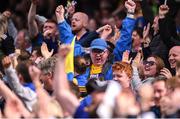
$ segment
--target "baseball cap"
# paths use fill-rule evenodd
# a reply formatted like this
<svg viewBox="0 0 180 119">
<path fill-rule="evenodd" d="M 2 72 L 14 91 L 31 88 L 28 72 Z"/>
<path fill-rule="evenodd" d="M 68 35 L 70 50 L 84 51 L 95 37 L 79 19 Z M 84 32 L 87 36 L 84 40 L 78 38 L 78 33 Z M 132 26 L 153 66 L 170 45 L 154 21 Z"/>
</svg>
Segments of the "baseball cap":
<svg viewBox="0 0 180 119">
<path fill-rule="evenodd" d="M 92 49 L 98 49 L 103 50 L 107 49 L 108 45 L 107 45 L 106 41 L 100 38 L 96 38 L 98 39 L 93 40 L 90 47 Z"/>
</svg>

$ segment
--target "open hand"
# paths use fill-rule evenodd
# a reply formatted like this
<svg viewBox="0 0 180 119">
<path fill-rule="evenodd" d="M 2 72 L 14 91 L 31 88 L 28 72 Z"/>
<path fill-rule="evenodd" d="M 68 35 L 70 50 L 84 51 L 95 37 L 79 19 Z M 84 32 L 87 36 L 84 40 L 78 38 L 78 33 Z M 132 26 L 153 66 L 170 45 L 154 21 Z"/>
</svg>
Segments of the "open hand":
<svg viewBox="0 0 180 119">
<path fill-rule="evenodd" d="M 136 55 L 136 56 L 132 62 L 132 66 L 139 67 L 140 63 L 141 63 L 142 57 L 141 52 L 138 52 Z"/>
<path fill-rule="evenodd" d="M 129 59 L 129 55 L 130 51 L 126 50 L 127 51 L 123 52 L 122 61 L 123 62 L 129 63 L 130 65 L 132 58 Z"/>
<path fill-rule="evenodd" d="M 72 16 L 75 12 L 75 4 L 77 4 L 72 1 L 71 4 L 69 1 L 68 3 L 66 7 L 65 7 L 67 15 L 70 16 Z"/>
<path fill-rule="evenodd" d="M 167 79 L 172 78 L 172 74 L 171 73 L 167 68 L 164 68 L 160 70 L 160 74 L 166 77 Z"/>
<path fill-rule="evenodd" d="M 47 59 L 51 57 L 53 55 L 54 49 L 53 49 L 49 52 L 47 45 L 44 41 L 41 47 L 41 52 L 44 58 Z"/>
<path fill-rule="evenodd" d="M 148 47 L 151 41 L 149 37 L 148 38 L 150 29 L 150 23 L 148 23 L 148 25 L 144 27 L 143 32 L 143 43 L 144 47 Z"/>
</svg>

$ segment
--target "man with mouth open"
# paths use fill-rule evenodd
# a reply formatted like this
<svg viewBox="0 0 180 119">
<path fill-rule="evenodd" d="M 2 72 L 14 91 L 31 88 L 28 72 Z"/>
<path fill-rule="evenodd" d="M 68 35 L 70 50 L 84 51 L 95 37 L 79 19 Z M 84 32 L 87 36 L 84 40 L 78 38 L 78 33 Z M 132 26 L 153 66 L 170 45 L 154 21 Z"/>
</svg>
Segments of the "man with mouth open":
<svg viewBox="0 0 180 119">
<path fill-rule="evenodd" d="M 109 64 L 109 66 L 107 68 L 106 65 L 108 57 L 108 46 L 105 40 L 100 38 L 97 38 L 92 41 L 90 45 L 90 55 L 92 62 L 92 64 L 89 69 L 88 67 L 86 73 L 83 75 L 87 78 L 85 79 L 94 78 L 98 78 L 101 80 L 111 80 L 113 79 L 112 72 L 112 64 Z M 121 61 L 122 59 L 122 55 L 125 50 L 130 50 L 131 48 L 132 41 L 131 38 L 132 32 L 134 28 L 135 24 L 134 14 L 136 6 L 135 2 L 131 1 L 133 0 L 128 0 L 127 2 L 126 0 L 125 6 L 127 9 L 127 16 L 124 20 L 122 24 L 121 35 L 118 41 L 117 42 L 113 52 L 114 56 L 114 61 Z M 67 23 L 64 18 L 64 9 L 62 5 L 61 5 L 56 8 L 56 15 L 58 23 L 58 27 L 60 35 L 60 39 L 62 43 L 69 44 L 73 41 L 74 36 L 71 29 L 72 29 Z M 74 54 L 76 54 L 76 47 L 77 43 L 75 41 Z"/>
</svg>

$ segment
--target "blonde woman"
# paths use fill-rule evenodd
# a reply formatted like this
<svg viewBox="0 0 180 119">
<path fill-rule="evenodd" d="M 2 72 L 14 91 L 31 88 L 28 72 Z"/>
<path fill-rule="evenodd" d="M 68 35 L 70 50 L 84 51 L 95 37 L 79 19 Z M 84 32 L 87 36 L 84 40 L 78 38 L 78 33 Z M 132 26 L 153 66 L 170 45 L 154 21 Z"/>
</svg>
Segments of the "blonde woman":
<svg viewBox="0 0 180 119">
<path fill-rule="evenodd" d="M 5 39 L 5 38 L 4 34 L 7 33 L 7 25 L 8 27 L 7 17 L 2 14 L 0 14 L 0 36 L 1 40 L 4 39 Z"/>
<path fill-rule="evenodd" d="M 0 14 L 0 58 L 4 55 L 9 55 L 13 53 L 14 53 L 15 48 L 14 47 L 13 42 L 14 44 L 14 41 L 12 37 L 8 35 L 8 21 L 6 16 L 2 14 Z"/>
</svg>

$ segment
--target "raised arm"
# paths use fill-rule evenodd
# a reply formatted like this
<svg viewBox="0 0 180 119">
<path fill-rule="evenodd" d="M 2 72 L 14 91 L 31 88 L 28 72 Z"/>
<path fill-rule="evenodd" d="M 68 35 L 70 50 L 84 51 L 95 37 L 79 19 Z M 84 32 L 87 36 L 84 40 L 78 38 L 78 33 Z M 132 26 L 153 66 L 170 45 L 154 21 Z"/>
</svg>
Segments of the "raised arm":
<svg viewBox="0 0 180 119">
<path fill-rule="evenodd" d="M 169 12 L 169 7 L 166 5 L 161 5 L 159 8 L 159 26 L 160 36 L 163 41 L 169 49 L 172 47 L 176 45 L 180 45 L 180 40 L 178 35 L 177 35 L 175 22 L 173 18 L 172 17 L 172 16 L 166 14 Z"/>
<path fill-rule="evenodd" d="M 4 97 L 6 101 L 5 112 L 5 114 L 6 118 L 10 118 L 15 117 L 13 118 L 17 117 L 20 118 L 21 116 L 26 117 L 30 117 L 30 114 L 26 109 L 23 104 L 13 92 L 6 86 L 2 80 L 0 80 L 0 95 Z"/>
<path fill-rule="evenodd" d="M 128 13 L 127 11 L 127 16 L 123 21 L 122 26 L 120 39 L 117 41 L 116 46 L 114 50 L 115 61 L 120 61 L 122 60 L 122 56 L 123 52 L 127 50 L 131 50 L 132 40 L 131 41 L 132 32 L 134 28 L 135 24 L 134 13 L 136 6 L 136 4 L 131 0 L 129 0 L 125 2 L 125 8 L 126 6 Z"/>
<path fill-rule="evenodd" d="M 74 35 L 72 33 L 71 27 L 69 25 L 65 20 L 64 17 L 64 11 L 65 11 L 63 6 L 61 5 L 57 7 L 56 10 L 56 16 L 58 23 L 58 27 L 60 35 L 60 39 L 62 43 L 70 44 L 72 41 L 74 37 Z"/>
<path fill-rule="evenodd" d="M 0 80 L 0 95 L 5 98 L 5 100 L 13 99 L 15 97 L 15 93 L 14 95 L 11 90 L 6 86 L 2 80 Z"/>
<path fill-rule="evenodd" d="M 6 74 L 8 79 L 7 81 L 10 86 L 14 91 L 17 95 L 22 96 L 25 98 L 25 97 L 29 97 L 27 96 L 28 94 L 26 93 L 30 93 L 30 90 L 32 89 L 26 88 L 20 83 L 20 82 L 16 72 L 12 65 L 10 57 L 6 56 L 8 57 L 5 57 L 2 61 L 3 66 L 5 71 L 5 75 Z"/>
<path fill-rule="evenodd" d="M 150 6 L 147 2 L 147 0 L 144 0 L 140 1 L 140 3 L 142 10 L 143 15 L 146 21 L 151 23 L 152 24 L 153 24 L 154 16 L 153 12 Z"/>
<path fill-rule="evenodd" d="M 36 112 L 39 118 L 49 118 L 55 116 L 53 112 L 55 112 L 51 109 L 52 105 L 52 99 L 44 89 L 40 81 L 40 79 L 41 71 L 35 66 L 30 66 L 29 69 L 29 73 L 34 84 L 36 88 L 37 97 L 38 101 L 37 100 L 38 104 L 38 108 L 37 112 Z M 61 118 L 62 116 L 62 110 L 61 113 L 58 109 L 59 112 L 58 113 Z"/>
<path fill-rule="evenodd" d="M 32 111 L 32 107 L 33 105 L 36 101 L 36 93 L 34 91 L 27 87 L 25 87 L 20 83 L 19 79 L 15 70 L 12 66 L 11 59 L 9 57 L 5 57 L 2 61 L 3 66 L 5 70 L 5 74 L 6 74 L 8 79 L 7 81 L 10 86 L 13 90 L 22 100 L 26 105 L 29 110 Z M 30 102 L 32 103 L 29 103 Z"/>
<path fill-rule="evenodd" d="M 8 34 L 14 38 L 12 39 L 15 39 L 17 35 L 17 31 L 18 32 L 11 18 L 12 14 L 10 11 L 7 10 L 2 13 L 7 19 L 8 21 Z"/>
<path fill-rule="evenodd" d="M 59 51 L 58 58 L 55 69 L 54 76 L 53 85 L 55 94 L 57 99 L 64 110 L 65 111 L 69 113 L 71 115 L 73 115 L 75 113 L 76 109 L 79 105 L 79 102 L 75 95 L 70 91 L 69 82 L 68 84 L 67 76 L 65 72 L 65 60 L 67 55 L 70 51 L 71 50 L 70 45 L 67 45 L 63 44 L 62 46 L 61 44 Z"/>
<path fill-rule="evenodd" d="M 31 4 L 30 9 L 28 15 L 28 28 L 30 37 L 33 38 L 37 36 L 39 32 L 38 30 L 38 26 L 35 19 L 36 13 L 36 11 L 38 0 L 31 0 Z"/>
</svg>

